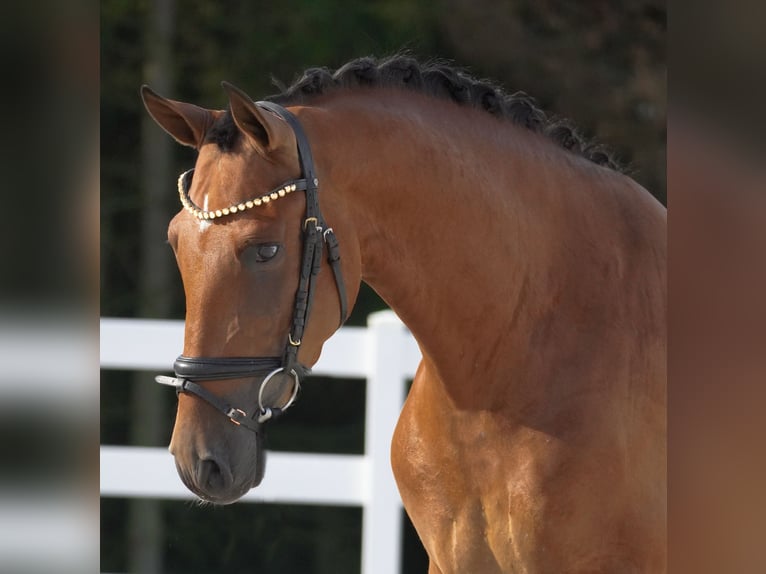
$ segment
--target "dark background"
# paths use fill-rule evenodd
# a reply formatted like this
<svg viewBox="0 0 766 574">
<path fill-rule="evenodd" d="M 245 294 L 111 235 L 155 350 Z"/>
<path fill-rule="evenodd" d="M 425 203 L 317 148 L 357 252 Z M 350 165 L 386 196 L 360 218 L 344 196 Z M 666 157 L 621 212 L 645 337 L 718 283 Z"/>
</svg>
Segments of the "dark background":
<svg viewBox="0 0 766 574">
<path fill-rule="evenodd" d="M 356 2 L 333 0 L 267 2 L 223 1 L 144 1 L 104 0 L 101 4 L 101 268 L 101 316 L 183 319 L 182 288 L 170 249 L 165 243 L 166 224 L 179 208 L 174 185 L 178 173 L 194 165 L 194 150 L 180 147 L 147 119 L 137 90 L 145 82 L 164 95 L 211 108 L 224 108 L 227 102 L 219 82 L 229 80 L 256 98 L 276 92 L 272 78 L 288 83 L 309 66 L 338 67 L 352 58 L 367 55 L 383 56 L 406 49 L 422 59 L 439 57 L 503 85 L 509 93 L 520 89 L 534 96 L 545 110 L 572 119 L 584 134 L 609 146 L 639 182 L 665 203 L 666 74 L 665 55 L 666 14 L 664 2 L 627 0 L 621 2 L 544 0 L 404 0 Z M 243 504 L 217 509 L 182 502 L 101 499 L 101 570 L 123 572 L 290 572 L 335 574 L 360 571 L 361 513 L 360 509 Z M 362 454 L 365 388 L 357 381 L 315 379 L 307 384 L 300 402 L 270 435 L 270 449 Z M 152 373 L 101 372 L 101 443 L 116 445 L 167 446 L 176 408 L 174 394 L 151 383 Z M 406 526 L 404 572 L 426 572 L 426 559 L 415 534 Z M 364 324 L 369 313 L 384 306 L 370 290 L 363 291 L 349 324 Z"/>
</svg>

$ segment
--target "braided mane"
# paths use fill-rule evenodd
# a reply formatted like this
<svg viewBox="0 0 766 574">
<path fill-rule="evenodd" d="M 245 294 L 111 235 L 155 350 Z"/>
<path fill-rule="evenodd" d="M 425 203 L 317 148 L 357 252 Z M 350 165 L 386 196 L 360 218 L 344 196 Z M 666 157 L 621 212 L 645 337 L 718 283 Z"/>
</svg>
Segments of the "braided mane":
<svg viewBox="0 0 766 574">
<path fill-rule="evenodd" d="M 408 55 L 397 55 L 382 59 L 363 57 L 350 61 L 334 71 L 324 67 L 307 69 L 292 85 L 283 88 L 281 93 L 269 96 L 263 99 L 284 105 L 306 103 L 315 97 L 345 88 L 368 87 L 390 87 L 421 92 L 437 98 L 451 100 L 459 104 L 480 109 L 496 117 L 510 121 L 534 132 L 544 134 L 564 148 L 597 164 L 621 171 L 623 167 L 601 145 L 585 140 L 569 120 L 548 117 L 545 112 L 536 105 L 535 100 L 524 92 L 506 93 L 502 88 L 487 81 L 477 79 L 462 70 L 438 61 L 423 63 Z M 205 140 L 217 143 L 224 152 L 231 149 L 239 134 L 228 112 L 208 132 Z"/>
<path fill-rule="evenodd" d="M 534 132 L 543 133 L 564 148 L 597 164 L 621 171 L 622 167 L 603 146 L 584 139 L 569 120 L 548 117 L 545 112 L 536 105 L 535 100 L 524 92 L 505 93 L 501 87 L 484 80 L 479 80 L 463 70 L 438 61 L 423 63 L 408 55 L 397 55 L 378 60 L 372 57 L 364 57 L 352 60 L 334 71 L 324 67 L 306 69 L 300 78 L 280 93 L 264 99 L 285 105 L 305 103 L 312 98 L 339 89 L 364 86 L 369 87 L 390 87 L 413 90 L 439 98 L 451 100 L 461 105 L 472 106 L 499 118 L 507 119 Z"/>
</svg>

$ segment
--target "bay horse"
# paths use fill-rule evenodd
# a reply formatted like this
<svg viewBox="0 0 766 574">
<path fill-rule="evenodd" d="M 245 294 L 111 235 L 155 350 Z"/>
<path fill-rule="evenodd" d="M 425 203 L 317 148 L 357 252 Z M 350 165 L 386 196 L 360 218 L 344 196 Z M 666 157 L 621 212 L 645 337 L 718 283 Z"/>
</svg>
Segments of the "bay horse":
<svg viewBox="0 0 766 574">
<path fill-rule="evenodd" d="M 364 280 L 394 309 L 416 338 L 423 355 L 392 440 L 391 463 L 403 503 L 430 558 L 429 573 L 658 573 L 666 571 L 666 209 L 643 188 L 616 168 L 608 154 L 584 142 L 567 122 L 550 119 L 523 93 L 510 94 L 451 66 L 400 57 L 355 59 L 335 71 L 312 68 L 283 92 L 258 103 L 227 82 L 228 110 L 212 110 L 162 97 L 144 86 L 141 95 L 152 118 L 180 143 L 198 149 L 197 165 L 178 179 L 182 208 L 169 225 L 168 236 L 182 276 L 187 305 L 183 354 L 175 363 L 176 376 L 158 379 L 178 388 L 178 412 L 170 446 L 182 481 L 201 498 L 216 503 L 232 503 L 262 480 L 264 469 L 263 426 L 291 405 L 304 372 L 318 360 L 323 344 L 344 321 Z"/>
</svg>

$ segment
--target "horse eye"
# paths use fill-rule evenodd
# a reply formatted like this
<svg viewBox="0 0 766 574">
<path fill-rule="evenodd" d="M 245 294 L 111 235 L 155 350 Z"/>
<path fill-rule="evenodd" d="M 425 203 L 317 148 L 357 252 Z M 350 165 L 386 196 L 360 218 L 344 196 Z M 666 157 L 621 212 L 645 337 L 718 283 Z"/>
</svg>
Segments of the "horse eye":
<svg viewBox="0 0 766 574">
<path fill-rule="evenodd" d="M 265 243 L 263 244 L 258 244 L 248 247 L 242 255 L 242 259 L 245 264 L 252 263 L 263 263 L 268 261 L 275 257 L 279 250 L 279 245 L 271 243 Z"/>
<path fill-rule="evenodd" d="M 263 245 L 257 246 L 257 250 L 256 250 L 259 261 L 266 261 L 272 258 L 277 254 L 278 250 L 278 246 L 273 244 Z"/>
</svg>

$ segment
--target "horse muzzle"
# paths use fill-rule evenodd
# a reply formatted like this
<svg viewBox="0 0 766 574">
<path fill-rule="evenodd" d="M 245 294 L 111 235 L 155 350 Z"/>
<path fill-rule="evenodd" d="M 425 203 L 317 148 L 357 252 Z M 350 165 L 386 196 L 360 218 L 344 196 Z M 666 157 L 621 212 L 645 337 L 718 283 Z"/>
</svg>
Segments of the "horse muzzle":
<svg viewBox="0 0 766 574">
<path fill-rule="evenodd" d="M 200 404 L 187 403 L 178 408 L 191 408 L 193 416 L 178 417 L 169 449 L 174 458 L 177 472 L 185 486 L 202 500 L 217 504 L 229 504 L 239 499 L 251 489 L 259 485 L 264 477 L 266 460 L 265 443 L 265 430 L 261 424 L 254 432 L 244 432 L 227 423 L 211 424 L 213 413 Z M 208 410 L 206 414 L 199 409 Z"/>
</svg>

